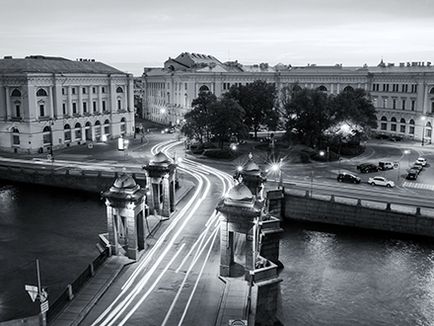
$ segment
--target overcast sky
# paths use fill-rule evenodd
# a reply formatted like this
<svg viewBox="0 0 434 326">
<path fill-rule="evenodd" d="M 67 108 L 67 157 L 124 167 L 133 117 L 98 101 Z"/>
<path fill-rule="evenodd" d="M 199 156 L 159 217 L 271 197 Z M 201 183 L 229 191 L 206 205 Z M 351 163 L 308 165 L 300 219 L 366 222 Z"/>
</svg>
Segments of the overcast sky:
<svg viewBox="0 0 434 326">
<path fill-rule="evenodd" d="M 222 0 L 218 1 L 190 0 L 32 0 L 0 0 L 0 54 L 21 57 L 32 54 L 63 56 L 71 59 L 82 58 L 93 58 L 138 75 L 142 73 L 144 66 L 161 66 L 168 57 L 175 57 L 182 52 L 193 52 L 213 55 L 222 61 L 235 60 L 247 64 L 267 62 L 273 65 L 280 63 L 296 65 L 315 64 L 376 65 L 383 57 L 386 62 L 415 61 L 434 61 L 434 0 Z"/>
</svg>

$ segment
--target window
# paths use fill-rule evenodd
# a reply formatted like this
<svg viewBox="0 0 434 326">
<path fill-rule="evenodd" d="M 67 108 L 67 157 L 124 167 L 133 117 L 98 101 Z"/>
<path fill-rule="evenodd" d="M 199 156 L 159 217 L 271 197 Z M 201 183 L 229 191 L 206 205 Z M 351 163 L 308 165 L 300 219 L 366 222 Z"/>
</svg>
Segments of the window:
<svg viewBox="0 0 434 326">
<path fill-rule="evenodd" d="M 405 110 L 406 106 L 406 100 L 404 99 L 402 99 L 402 110 Z"/>
<path fill-rule="evenodd" d="M 395 109 L 396 109 L 396 99 L 393 99 L 392 104 L 392 108 Z"/>
<path fill-rule="evenodd" d="M 102 108 L 105 113 L 106 110 L 106 102 L 104 101 L 102 101 Z"/>
<path fill-rule="evenodd" d="M 75 102 L 73 102 L 72 105 L 73 114 L 77 114 L 77 103 Z"/>
<path fill-rule="evenodd" d="M 75 128 L 75 137 L 77 140 L 81 140 L 82 131 L 81 129 L 81 125 L 80 123 L 76 123 Z"/>
<path fill-rule="evenodd" d="M 408 84 L 402 84 L 402 92 L 406 92 L 404 93 L 408 92 Z"/>
<path fill-rule="evenodd" d="M 406 128 L 405 123 L 403 126 L 401 123 L 400 127 L 400 131 L 401 133 L 405 133 Z"/>
<path fill-rule="evenodd" d="M 36 94 L 39 98 L 40 97 L 48 96 L 47 92 L 43 89 L 42 88 L 38 90 Z"/>
<path fill-rule="evenodd" d="M 92 93 L 95 94 L 96 92 L 96 87 L 92 87 Z"/>
<path fill-rule="evenodd" d="M 411 110 L 414 111 L 415 109 L 415 100 L 412 100 L 411 103 Z"/>
<path fill-rule="evenodd" d="M 18 89 L 14 89 L 11 94 L 11 97 L 21 97 L 21 93 Z"/>
<path fill-rule="evenodd" d="M 110 134 L 110 122 L 107 118 L 107 120 L 105 120 L 104 125 L 104 134 Z"/>
<path fill-rule="evenodd" d="M 409 134 L 414 135 L 415 133 L 415 123 L 413 119 L 412 118 L 409 122 L 410 125 L 409 130 Z"/>
<path fill-rule="evenodd" d="M 97 102 L 95 101 L 93 101 L 93 111 L 96 112 L 97 110 Z"/>
<path fill-rule="evenodd" d="M 383 105 L 384 103 L 383 107 L 386 108 L 387 108 L 387 98 L 383 98 Z"/>
<path fill-rule="evenodd" d="M 434 101 L 432 102 L 431 103 L 431 113 L 434 113 Z"/>
<path fill-rule="evenodd" d="M 63 115 L 66 115 L 67 114 L 66 109 L 66 103 L 62 103 Z"/>
<path fill-rule="evenodd" d="M 87 102 L 83 102 L 82 105 L 83 103 L 83 112 L 86 113 L 87 113 Z"/>
<path fill-rule="evenodd" d="M 72 87 L 71 90 L 72 90 L 72 94 L 75 95 L 76 93 L 76 91 L 75 87 Z"/>
<path fill-rule="evenodd" d="M 434 87 L 432 87 L 429 93 L 432 94 L 434 94 Z"/>
<path fill-rule="evenodd" d="M 105 93 L 105 87 L 102 87 L 101 92 L 104 93 Z"/>
<path fill-rule="evenodd" d="M 202 85 L 199 89 L 199 92 L 208 91 L 209 91 L 209 89 L 206 85 Z"/>
<path fill-rule="evenodd" d="M 189 89 L 188 88 L 188 85 L 189 84 L 185 83 L 185 90 Z"/>
<path fill-rule="evenodd" d="M 346 86 L 343 90 L 344 92 L 353 91 L 354 91 L 353 87 L 349 86 Z"/>
<path fill-rule="evenodd" d="M 317 90 L 318 90 L 322 92 L 327 92 L 327 88 L 324 86 L 322 85 L 318 87 Z"/>
<path fill-rule="evenodd" d="M 71 129 L 69 124 L 66 124 L 64 127 L 64 136 L 65 142 L 70 142 L 71 140 Z"/>
<path fill-rule="evenodd" d="M 19 130 L 17 128 L 13 128 L 12 131 L 12 142 L 13 146 L 19 146 L 20 144 Z"/>
<path fill-rule="evenodd" d="M 48 126 L 46 126 L 43 130 L 43 144 L 46 145 L 51 145 L 51 128 Z"/>
<path fill-rule="evenodd" d="M 387 123 L 382 122 L 381 125 L 381 130 L 387 130 Z"/>
<path fill-rule="evenodd" d="M 86 94 L 86 88 L 83 87 L 82 90 L 82 94 Z"/>
<path fill-rule="evenodd" d="M 117 93 L 123 93 L 123 91 L 122 87 L 117 87 L 116 92 Z"/>
<path fill-rule="evenodd" d="M 126 121 L 124 117 L 123 119 L 122 117 L 120 126 L 121 134 L 125 134 L 126 130 Z"/>
<path fill-rule="evenodd" d="M 62 92 L 61 90 L 63 96 L 64 94 L 65 96 L 65 88 L 62 88 Z"/>
<path fill-rule="evenodd" d="M 39 106 L 40 112 L 40 116 L 43 116 L 41 117 L 45 116 L 45 108 L 44 104 L 40 104 Z"/>
<path fill-rule="evenodd" d="M 20 103 L 16 103 L 15 105 L 16 117 L 19 118 L 21 117 Z"/>
<path fill-rule="evenodd" d="M 121 100 L 118 99 L 117 104 L 118 102 L 118 110 L 121 110 L 122 108 L 121 104 Z"/>
</svg>

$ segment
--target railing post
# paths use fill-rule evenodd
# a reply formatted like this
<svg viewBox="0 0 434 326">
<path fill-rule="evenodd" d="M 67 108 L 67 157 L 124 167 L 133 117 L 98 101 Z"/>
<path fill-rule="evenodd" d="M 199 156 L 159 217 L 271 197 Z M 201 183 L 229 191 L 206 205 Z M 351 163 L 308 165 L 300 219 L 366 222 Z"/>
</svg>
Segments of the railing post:
<svg viewBox="0 0 434 326">
<path fill-rule="evenodd" d="M 391 209 L 391 203 L 387 203 L 386 207 L 386 211 L 390 211 Z"/>
<path fill-rule="evenodd" d="M 72 285 L 70 284 L 67 285 L 68 296 L 68 300 L 72 301 L 74 297 L 73 291 L 72 289 Z"/>
<path fill-rule="evenodd" d="M 89 264 L 90 274 L 92 278 L 95 274 L 93 262 Z"/>
<path fill-rule="evenodd" d="M 421 215 L 421 209 L 422 208 L 418 207 L 417 206 L 415 215 Z"/>
</svg>

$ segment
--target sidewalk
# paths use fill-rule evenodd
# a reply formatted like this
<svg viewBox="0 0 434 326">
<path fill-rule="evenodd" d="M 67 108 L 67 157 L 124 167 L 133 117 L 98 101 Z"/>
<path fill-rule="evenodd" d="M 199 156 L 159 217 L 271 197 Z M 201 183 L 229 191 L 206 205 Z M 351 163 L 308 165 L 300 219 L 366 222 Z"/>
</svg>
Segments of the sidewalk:
<svg viewBox="0 0 434 326">
<path fill-rule="evenodd" d="M 216 326 L 225 326 L 230 325 L 229 322 L 231 320 L 247 320 L 246 312 L 249 287 L 243 276 L 239 278 L 227 278 L 219 277 L 226 284 L 221 305 L 219 308 L 219 312 L 216 324 Z"/>
<path fill-rule="evenodd" d="M 79 324 L 80 322 L 92 308 L 121 272 L 124 266 L 133 262 L 133 261 L 123 256 L 110 256 L 107 260 L 96 273 L 94 277 L 88 281 L 86 285 L 77 293 L 75 295 L 74 299 L 67 304 L 62 311 L 50 324 L 54 326 L 74 326 Z"/>
</svg>

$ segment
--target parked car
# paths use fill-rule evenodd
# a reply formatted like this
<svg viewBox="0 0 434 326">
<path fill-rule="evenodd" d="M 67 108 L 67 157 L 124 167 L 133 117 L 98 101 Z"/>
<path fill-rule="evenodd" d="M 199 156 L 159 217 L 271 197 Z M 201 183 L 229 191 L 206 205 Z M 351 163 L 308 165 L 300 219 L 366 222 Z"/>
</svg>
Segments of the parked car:
<svg viewBox="0 0 434 326">
<path fill-rule="evenodd" d="M 410 169 L 407 174 L 406 179 L 411 180 L 416 180 L 418 176 L 419 172 L 417 169 Z"/>
<path fill-rule="evenodd" d="M 361 173 L 376 172 L 378 171 L 378 166 L 375 165 L 370 163 L 364 163 L 362 164 L 361 164 L 356 167 Z"/>
<path fill-rule="evenodd" d="M 418 161 L 415 161 L 413 165 L 414 166 L 419 166 L 421 170 L 423 170 L 423 166 L 422 162 Z"/>
<path fill-rule="evenodd" d="M 379 169 L 382 170 L 387 170 L 392 169 L 394 168 L 394 164 L 392 162 L 386 161 L 380 161 L 378 165 Z"/>
<path fill-rule="evenodd" d="M 423 167 L 425 167 L 427 163 L 426 159 L 422 157 L 419 157 L 416 162 L 417 162 L 421 163 Z"/>
<path fill-rule="evenodd" d="M 369 178 L 368 183 L 369 184 L 373 186 L 377 186 L 376 185 L 380 186 L 384 186 L 390 188 L 395 186 L 394 182 L 386 179 L 386 178 L 379 176 L 375 176 L 377 177 L 373 177 Z"/>
<path fill-rule="evenodd" d="M 352 183 L 359 184 L 361 181 L 362 180 L 358 177 L 351 174 L 345 173 L 340 173 L 337 177 L 337 181 L 340 182 Z"/>
<path fill-rule="evenodd" d="M 403 137 L 401 136 L 391 136 L 389 139 L 389 140 L 395 142 L 404 140 L 403 139 Z"/>
<path fill-rule="evenodd" d="M 412 164 L 414 165 L 410 168 L 416 170 L 418 171 L 418 174 L 422 171 L 423 167 L 419 164 Z"/>
</svg>

